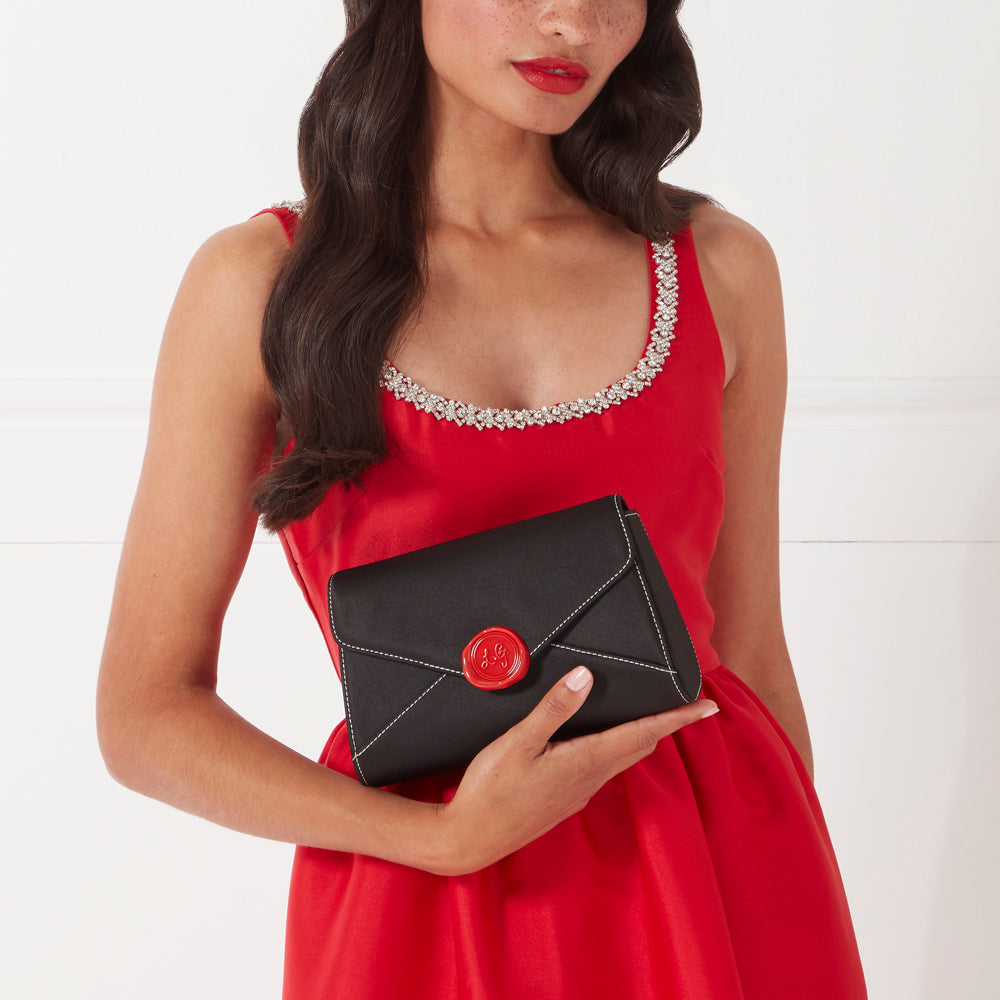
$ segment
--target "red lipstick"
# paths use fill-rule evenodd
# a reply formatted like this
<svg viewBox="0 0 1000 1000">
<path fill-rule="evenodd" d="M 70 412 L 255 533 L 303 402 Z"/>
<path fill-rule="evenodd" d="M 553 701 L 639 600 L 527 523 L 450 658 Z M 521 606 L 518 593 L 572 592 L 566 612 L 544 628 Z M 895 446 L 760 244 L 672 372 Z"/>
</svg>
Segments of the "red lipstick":
<svg viewBox="0 0 1000 1000">
<path fill-rule="evenodd" d="M 573 93 L 581 88 L 589 76 L 589 71 L 581 63 L 554 57 L 545 57 L 541 58 L 512 63 L 527 82 L 542 90 L 555 93 Z"/>
</svg>

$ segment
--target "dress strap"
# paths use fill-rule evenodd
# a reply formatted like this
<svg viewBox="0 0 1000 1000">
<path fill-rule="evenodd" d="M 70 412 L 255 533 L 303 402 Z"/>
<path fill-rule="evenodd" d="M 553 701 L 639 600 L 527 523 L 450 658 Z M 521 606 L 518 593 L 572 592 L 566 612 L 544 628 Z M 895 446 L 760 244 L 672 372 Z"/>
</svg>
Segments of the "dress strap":
<svg viewBox="0 0 1000 1000">
<path fill-rule="evenodd" d="M 270 206 L 255 213 L 251 218 L 267 213 L 271 213 L 277 216 L 282 225 L 289 243 L 293 242 L 299 220 L 305 209 L 305 199 L 295 201 L 288 200 L 275 203 Z"/>
</svg>

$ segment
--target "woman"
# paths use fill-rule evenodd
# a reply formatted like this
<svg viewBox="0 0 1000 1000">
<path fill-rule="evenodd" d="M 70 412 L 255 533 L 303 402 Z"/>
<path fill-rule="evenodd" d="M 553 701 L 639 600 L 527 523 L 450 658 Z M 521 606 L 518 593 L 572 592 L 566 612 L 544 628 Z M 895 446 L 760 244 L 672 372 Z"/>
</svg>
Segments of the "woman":
<svg viewBox="0 0 1000 1000">
<path fill-rule="evenodd" d="M 156 373 L 146 456 L 126 536 L 101 670 L 98 703 L 101 746 L 111 773 L 124 784 L 236 830 L 297 844 L 286 936 L 285 998 L 429 998 L 584 997 L 859 1000 L 866 994 L 850 913 L 813 781 L 808 734 L 782 630 L 778 581 L 778 465 L 787 376 L 781 298 L 776 260 L 762 234 L 703 195 L 660 183 L 657 173 L 695 137 L 701 120 L 697 76 L 672 0 L 346 0 L 348 34 L 320 77 L 299 124 L 304 201 L 278 204 L 210 237 L 192 258 L 167 323 Z M 234 713 L 216 696 L 216 664 L 222 621 L 259 519 L 280 537 L 291 567 L 340 667 L 325 611 L 325 580 L 331 572 L 610 494 L 619 492 L 641 513 L 691 633 L 703 672 L 703 696 L 691 704 L 568 742 L 549 738 L 586 701 L 592 676 L 571 670 L 533 712 L 459 772 L 378 788 L 357 781 L 342 721 L 316 764 L 276 742 Z"/>
</svg>

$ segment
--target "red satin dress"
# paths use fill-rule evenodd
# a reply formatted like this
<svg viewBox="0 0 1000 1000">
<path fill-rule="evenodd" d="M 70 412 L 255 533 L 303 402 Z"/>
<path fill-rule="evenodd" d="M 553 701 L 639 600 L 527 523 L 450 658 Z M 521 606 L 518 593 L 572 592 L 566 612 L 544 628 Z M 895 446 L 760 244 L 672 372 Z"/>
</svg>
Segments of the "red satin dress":
<svg viewBox="0 0 1000 1000">
<path fill-rule="evenodd" d="M 721 419 L 724 361 L 688 227 L 662 243 L 647 242 L 650 284 L 650 330 L 645 359 L 604 403 L 521 413 L 523 426 L 508 425 L 495 412 L 462 407 L 422 390 L 397 373 L 383 374 L 382 407 L 390 442 L 390 456 L 365 472 L 364 489 L 333 487 L 312 514 L 279 534 L 289 565 L 324 634 L 339 677 L 341 671 L 325 605 L 330 573 L 617 492 L 639 510 L 693 639 L 703 674 L 703 696 L 718 702 L 720 712 L 661 739 L 653 753 L 606 782 L 583 809 L 498 862 L 472 874 L 445 877 L 370 856 L 298 846 L 293 863 L 287 918 L 284 1000 L 861 1000 L 868 994 L 840 870 L 816 790 L 794 745 L 752 689 L 721 662 L 710 642 L 714 616 L 703 587 L 725 508 Z M 427 801 L 450 801 L 461 773 L 387 785 L 392 792 Z M 356 779 L 344 721 L 332 729 L 320 762 Z M 271 207 L 292 241 L 302 203 L 285 202 Z"/>
</svg>

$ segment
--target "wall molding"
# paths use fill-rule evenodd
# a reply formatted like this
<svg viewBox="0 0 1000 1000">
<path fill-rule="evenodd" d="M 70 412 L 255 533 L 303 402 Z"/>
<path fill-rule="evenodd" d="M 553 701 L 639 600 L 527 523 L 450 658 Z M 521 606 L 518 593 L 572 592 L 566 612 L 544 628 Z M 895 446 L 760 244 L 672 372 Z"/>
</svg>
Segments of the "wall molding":
<svg viewBox="0 0 1000 1000">
<path fill-rule="evenodd" d="M 137 378 L 113 377 L 51 377 L 0 378 L 0 428 L 32 429 L 87 428 L 128 430 L 147 426 L 153 379 L 149 377 Z"/>
<path fill-rule="evenodd" d="M 986 377 L 802 377 L 789 377 L 785 426 L 832 427 L 964 425 L 993 426 L 1000 424 L 1000 378 Z M 51 377 L 0 377 L 0 427 L 18 429 L 72 427 L 132 429 L 147 423 L 152 384 L 152 378 L 106 377 Z"/>
<path fill-rule="evenodd" d="M 994 541 L 1000 539 L 1000 378 L 790 378 L 781 456 L 780 537 L 781 542 Z M 36 378 L 0 378 L 0 428 L 3 432 L 8 488 L 0 493 L 0 543 L 96 543 L 121 541 L 140 472 L 147 434 L 152 378 Z M 276 541 L 258 528 L 257 542 Z"/>
</svg>

